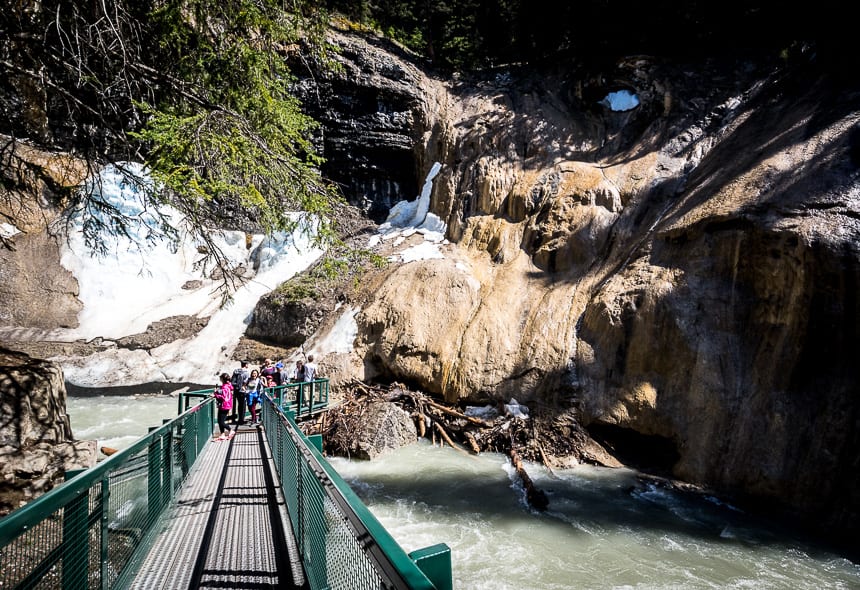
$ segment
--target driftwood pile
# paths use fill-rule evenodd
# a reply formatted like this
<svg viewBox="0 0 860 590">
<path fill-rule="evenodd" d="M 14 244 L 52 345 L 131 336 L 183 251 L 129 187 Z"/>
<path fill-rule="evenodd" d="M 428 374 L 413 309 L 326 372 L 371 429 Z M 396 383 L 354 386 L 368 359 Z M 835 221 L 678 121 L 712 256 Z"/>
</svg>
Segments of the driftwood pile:
<svg viewBox="0 0 860 590">
<path fill-rule="evenodd" d="M 395 403 L 410 414 L 415 424 L 417 436 L 430 439 L 434 444 L 447 445 L 463 453 L 496 452 L 506 454 L 522 481 L 529 505 L 542 511 L 549 505 L 546 495 L 536 487 L 523 466 L 523 461 L 540 462 L 552 471 L 552 456 L 575 456 L 578 426 L 568 421 L 565 429 L 552 422 L 555 418 L 545 418 L 531 412 L 527 419 L 505 414 L 503 407 L 494 416 L 485 418 L 467 414 L 461 409 L 443 404 L 420 392 L 410 390 L 400 383 L 384 387 L 355 381 L 341 388 L 342 401 L 314 420 L 301 423 L 305 434 L 323 434 L 325 453 L 332 455 L 348 455 L 360 428 L 362 412 L 373 403 L 384 401 Z"/>
</svg>

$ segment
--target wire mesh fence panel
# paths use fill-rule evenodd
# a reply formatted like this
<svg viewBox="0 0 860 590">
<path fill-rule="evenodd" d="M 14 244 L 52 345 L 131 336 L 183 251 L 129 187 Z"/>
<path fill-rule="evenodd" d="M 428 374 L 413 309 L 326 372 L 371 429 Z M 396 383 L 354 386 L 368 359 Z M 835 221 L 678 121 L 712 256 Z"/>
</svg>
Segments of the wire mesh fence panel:
<svg viewBox="0 0 860 590">
<path fill-rule="evenodd" d="M 301 503 L 302 516 L 303 557 L 312 588 L 348 589 L 359 588 L 368 590 L 388 587 L 368 557 L 353 528 L 349 526 L 347 518 L 338 507 L 326 494 L 324 487 L 309 467 L 305 465 L 302 471 L 303 495 Z"/>
<path fill-rule="evenodd" d="M 282 412 L 274 398 L 268 398 L 264 411 L 264 421 L 275 464 L 278 470 L 291 524 L 310 589 L 375 590 L 385 588 L 433 588 L 432 584 L 370 514 L 353 493 L 349 499 L 342 494 L 348 486 L 333 474 L 322 455 L 312 448 L 293 420 Z M 366 521 L 373 521 L 369 530 Z M 356 511 L 356 507 L 362 511 L 362 517 Z"/>
<path fill-rule="evenodd" d="M 62 558 L 60 554 L 63 538 L 63 510 L 60 509 L 49 517 L 21 534 L 15 541 L 0 549 L 0 588 L 62 588 Z"/>
<path fill-rule="evenodd" d="M 137 560 L 147 549 L 159 521 L 171 504 L 176 488 L 181 485 L 208 437 L 208 432 L 201 441 L 199 434 L 211 428 L 211 401 L 205 402 L 139 440 L 130 447 L 78 475 L 0 521 L 0 589 L 60 588 L 109 589 L 121 587 L 137 564 Z"/>
<path fill-rule="evenodd" d="M 266 389 L 266 391 L 281 409 L 294 412 L 299 416 L 306 416 L 327 407 L 329 396 L 329 379 L 319 379 L 309 382 L 303 382 L 289 383 Z"/>
<path fill-rule="evenodd" d="M 147 448 L 131 457 L 125 467 L 109 473 L 108 484 L 109 494 L 105 514 L 107 533 L 107 561 L 105 574 L 108 587 L 113 587 L 118 577 L 129 563 L 137 547 L 151 523 L 147 492 L 149 485 L 149 472 L 148 465 L 150 461 L 157 462 L 158 457 L 150 457 Z"/>
<path fill-rule="evenodd" d="M 212 434 L 214 403 L 205 391 L 192 393 L 202 402 L 95 467 L 85 471 L 0 522 L 0 590 L 40 588 L 110 589 L 126 587 L 151 545 L 163 517 Z M 266 398 L 263 409 L 264 430 L 280 477 L 293 535 L 311 588 L 377 589 L 382 588 L 431 590 L 435 587 L 395 542 L 314 447 L 270 396 Z M 181 398 L 179 408 L 187 406 Z"/>
</svg>

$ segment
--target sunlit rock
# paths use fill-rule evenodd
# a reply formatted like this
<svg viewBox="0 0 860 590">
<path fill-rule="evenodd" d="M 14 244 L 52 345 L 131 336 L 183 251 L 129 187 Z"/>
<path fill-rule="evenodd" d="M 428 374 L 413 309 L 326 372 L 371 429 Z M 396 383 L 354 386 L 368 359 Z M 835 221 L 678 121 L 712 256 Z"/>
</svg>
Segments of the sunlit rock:
<svg viewBox="0 0 860 590">
<path fill-rule="evenodd" d="M 96 463 L 96 441 L 78 441 L 74 439 L 66 409 L 66 392 L 61 368 L 56 364 L 0 349 L 0 514 L 6 513 L 49 490 L 63 481 L 67 470 L 88 468 Z"/>
</svg>

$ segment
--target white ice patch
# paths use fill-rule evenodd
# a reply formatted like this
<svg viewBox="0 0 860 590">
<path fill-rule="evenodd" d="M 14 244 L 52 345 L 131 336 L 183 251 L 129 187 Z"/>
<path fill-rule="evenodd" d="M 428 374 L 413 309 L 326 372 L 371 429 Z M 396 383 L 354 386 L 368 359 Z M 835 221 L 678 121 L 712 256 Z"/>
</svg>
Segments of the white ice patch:
<svg viewBox="0 0 860 590">
<path fill-rule="evenodd" d="M 516 400 L 512 398 L 509 403 L 504 405 L 505 414 L 516 418 L 527 419 L 529 418 L 529 410 L 526 406 L 519 404 Z"/>
<path fill-rule="evenodd" d="M 316 335 L 311 338 L 309 342 L 305 344 L 305 350 L 312 350 L 321 356 L 331 353 L 350 353 L 353 349 L 355 340 L 358 335 L 358 327 L 355 318 L 360 309 L 353 307 L 349 307 L 343 312 L 334 325 L 328 332 L 320 336 Z"/>
<path fill-rule="evenodd" d="M 444 258 L 438 245 L 446 243 L 444 236 L 447 228 L 445 223 L 436 215 L 429 212 L 430 200 L 433 185 L 433 181 L 441 169 L 441 163 L 435 162 L 428 173 L 420 195 L 413 201 L 401 201 L 393 206 L 386 221 L 379 227 L 379 235 L 371 237 L 367 247 L 373 247 L 383 241 L 394 240 L 393 245 L 398 246 L 411 236 L 418 233 L 424 236 L 424 242 L 406 249 L 402 252 L 389 258 L 393 261 L 409 262 L 423 259 Z"/>
<path fill-rule="evenodd" d="M 420 227 L 428 214 L 430 202 L 430 195 L 432 191 L 433 181 L 441 169 L 441 164 L 435 161 L 425 180 L 421 193 L 417 199 L 411 202 L 401 201 L 393 206 L 385 223 L 380 226 L 380 231 L 384 233 L 394 228 Z"/>
<path fill-rule="evenodd" d="M 10 224 L 3 222 L 5 223 L 0 223 L 0 237 L 5 238 L 10 238 L 19 233 L 21 233 L 18 228 Z"/>
<path fill-rule="evenodd" d="M 426 241 L 416 245 L 405 249 L 397 255 L 389 258 L 393 261 L 400 260 L 405 263 L 421 260 L 434 259 L 442 259 L 444 257 L 439 248 L 438 244 Z"/>
<path fill-rule="evenodd" d="M 79 315 L 79 327 L 57 335 L 66 340 L 102 338 L 113 339 L 144 332 L 151 323 L 177 314 L 210 318 L 207 326 L 193 338 L 175 341 L 148 352 L 113 349 L 100 354 L 98 362 L 89 359 L 60 359 L 67 379 L 72 383 L 84 387 L 137 384 L 153 381 L 212 383 L 216 373 L 225 370 L 231 354 L 248 325 L 252 313 L 260 297 L 308 266 L 323 253 L 310 245 L 309 238 L 299 229 L 291 234 L 253 235 L 248 245 L 244 232 L 212 232 L 213 241 L 222 249 L 231 266 L 246 266 L 246 283 L 235 291 L 230 305 L 222 309 L 218 281 L 205 277 L 194 266 L 201 256 L 177 212 L 165 210 L 180 235 L 178 245 L 160 239 L 149 245 L 143 240 L 153 219 L 145 210 L 141 195 L 112 168 L 102 173 L 102 197 L 126 214 L 139 215 L 142 221 L 132 232 L 135 240 L 107 236 L 108 256 L 94 256 L 85 245 L 81 231 L 72 231 L 61 253 L 61 262 L 78 280 L 83 309 Z M 202 280 L 202 287 L 191 290 L 181 288 L 189 280 Z M 129 169 L 145 178 L 145 172 L 140 166 L 128 165 Z"/>
</svg>

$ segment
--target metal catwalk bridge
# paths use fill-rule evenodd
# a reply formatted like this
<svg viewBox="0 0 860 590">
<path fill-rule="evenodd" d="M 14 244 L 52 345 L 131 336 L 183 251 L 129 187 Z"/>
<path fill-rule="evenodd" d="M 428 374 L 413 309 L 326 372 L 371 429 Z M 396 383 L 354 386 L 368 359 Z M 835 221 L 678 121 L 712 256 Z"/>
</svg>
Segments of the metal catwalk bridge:
<svg viewBox="0 0 860 590">
<path fill-rule="evenodd" d="M 284 498 L 272 481 L 274 471 L 263 430 L 242 427 L 233 439 L 208 445 L 197 461 L 194 471 L 182 487 L 174 509 L 165 522 L 131 587 L 135 589 L 158 588 L 228 588 L 267 587 L 302 588 L 304 576 L 300 563 L 290 563 L 288 556 L 296 554 L 294 540 L 288 548 L 285 533 L 288 520 Z"/>
<path fill-rule="evenodd" d="M 94 467 L 74 474 L 63 485 L 0 520 L 0 589 L 56 588 L 77 589 L 193 589 L 200 588 L 401 589 L 452 590 L 450 551 L 443 543 L 406 554 L 322 456 L 320 437 L 306 437 L 296 425 L 295 419 L 324 409 L 328 400 L 328 381 L 319 379 L 312 384 L 294 384 L 270 390 L 263 404 L 262 425 L 241 427 L 231 440 L 213 441 L 215 405 L 210 390 L 185 394 L 180 400 L 180 415 Z"/>
</svg>

